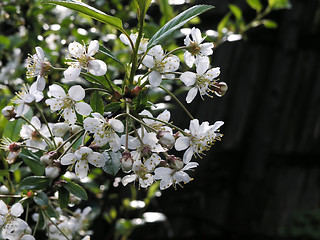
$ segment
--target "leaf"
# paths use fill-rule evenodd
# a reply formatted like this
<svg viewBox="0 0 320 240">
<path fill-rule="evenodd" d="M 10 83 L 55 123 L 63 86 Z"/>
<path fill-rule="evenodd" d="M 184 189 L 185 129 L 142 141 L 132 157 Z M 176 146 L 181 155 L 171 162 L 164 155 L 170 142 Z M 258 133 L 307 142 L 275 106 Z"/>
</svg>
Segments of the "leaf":
<svg viewBox="0 0 320 240">
<path fill-rule="evenodd" d="M 30 176 L 25 178 L 20 182 L 19 189 L 22 190 L 20 189 L 25 189 L 29 190 L 32 189 L 37 190 L 41 190 L 49 186 L 51 180 L 52 179 L 41 176 Z"/>
<path fill-rule="evenodd" d="M 217 27 L 217 30 L 220 36 L 221 35 L 222 37 L 223 33 L 223 29 L 226 27 L 227 23 L 228 22 L 231 15 L 231 12 L 227 13 L 224 17 L 219 23 Z"/>
<path fill-rule="evenodd" d="M 148 97 L 145 91 L 141 91 L 136 99 L 136 101 L 134 101 L 136 104 L 135 109 L 137 112 L 141 112 L 146 106 L 148 102 Z"/>
<path fill-rule="evenodd" d="M 48 205 L 48 199 L 47 195 L 43 192 L 38 192 L 33 198 L 34 202 L 38 205 L 40 206 L 44 206 Z"/>
<path fill-rule="evenodd" d="M 135 0 L 136 4 L 138 5 L 141 12 L 143 12 L 144 16 L 145 15 L 147 11 L 150 6 L 151 2 L 151 0 Z"/>
<path fill-rule="evenodd" d="M 101 45 L 100 46 L 99 51 L 104 54 L 111 58 L 122 65 L 124 64 L 117 58 L 105 47 Z"/>
<path fill-rule="evenodd" d="M 114 27 L 122 32 L 124 31 L 122 25 L 122 20 L 118 18 L 108 15 L 105 13 L 78 0 L 43 0 L 42 3 L 54 4 L 63 6 L 73 10 L 77 11 L 97 20 L 104 23 L 112 25 Z"/>
<path fill-rule="evenodd" d="M 242 17 L 242 13 L 241 9 L 237 6 L 233 4 L 229 4 L 229 8 L 236 18 L 238 20 L 240 20 Z"/>
<path fill-rule="evenodd" d="M 246 0 L 247 3 L 250 7 L 258 12 L 260 12 L 262 8 L 262 4 L 261 4 L 260 0 Z"/>
<path fill-rule="evenodd" d="M 121 108 L 121 103 L 119 102 L 113 102 L 109 104 L 105 107 L 105 112 L 115 112 Z"/>
<path fill-rule="evenodd" d="M 283 9 L 289 9 L 291 8 L 291 4 L 289 0 L 268 0 L 268 3 L 271 8 L 276 10 Z"/>
<path fill-rule="evenodd" d="M 79 185 L 75 183 L 71 182 L 67 182 L 63 187 L 71 193 L 77 197 L 81 198 L 79 199 L 87 200 L 87 194 L 85 190 Z"/>
<path fill-rule="evenodd" d="M 58 191 L 58 201 L 61 209 L 66 208 L 68 206 L 70 194 L 69 191 L 68 191 L 64 188 L 60 188 Z"/>
<path fill-rule="evenodd" d="M 120 152 L 112 153 L 114 152 L 110 152 L 108 153 L 104 153 L 104 155 L 107 159 L 106 163 L 105 164 L 102 168 L 105 172 L 114 176 L 117 174 L 121 167 L 121 165 L 120 160 L 122 156 Z"/>
<path fill-rule="evenodd" d="M 12 164 L 9 169 L 10 172 L 14 172 L 19 168 L 22 163 L 23 162 L 17 162 L 19 163 Z"/>
<path fill-rule="evenodd" d="M 95 91 L 92 96 L 90 101 L 90 105 L 92 109 L 92 112 L 97 112 L 101 114 L 102 115 L 103 115 L 104 109 L 104 104 L 102 99 L 99 93 L 97 92 L 99 91 Z"/>
<path fill-rule="evenodd" d="M 160 30 L 156 32 L 150 40 L 148 44 L 148 49 L 149 49 L 166 39 L 170 34 L 182 26 L 193 18 L 215 7 L 208 5 L 197 5 L 193 7 L 192 7 L 185 11 L 181 13 L 177 16 L 164 25 Z"/>
<path fill-rule="evenodd" d="M 277 23 L 274 21 L 266 19 L 263 20 L 263 25 L 267 28 L 277 28 Z"/>
<path fill-rule="evenodd" d="M 34 158 L 24 154 L 21 154 L 18 156 L 22 157 L 22 158 L 24 162 L 31 170 L 35 175 L 42 176 L 44 173 L 45 169 L 40 160 Z"/>
</svg>

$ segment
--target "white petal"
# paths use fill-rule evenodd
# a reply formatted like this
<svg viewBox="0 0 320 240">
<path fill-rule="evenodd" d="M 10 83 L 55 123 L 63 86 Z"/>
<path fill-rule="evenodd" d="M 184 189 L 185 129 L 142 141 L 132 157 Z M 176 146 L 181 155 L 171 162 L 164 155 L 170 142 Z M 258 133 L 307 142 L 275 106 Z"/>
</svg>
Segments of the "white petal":
<svg viewBox="0 0 320 240">
<path fill-rule="evenodd" d="M 158 164 L 159 164 L 161 160 L 160 156 L 158 156 L 158 155 L 154 153 L 153 155 L 152 153 L 152 156 L 144 162 L 144 164 L 147 168 L 149 171 L 153 171 Z"/>
<path fill-rule="evenodd" d="M 103 154 L 95 152 L 91 153 L 93 154 L 88 155 L 88 159 L 89 163 L 97 167 L 101 167 L 105 165 L 106 159 L 103 155 Z"/>
<path fill-rule="evenodd" d="M 83 125 L 86 131 L 93 132 L 91 133 L 96 133 L 98 129 L 99 125 L 101 125 L 101 122 L 97 119 L 95 118 L 91 118 L 90 117 L 86 118 L 83 122 Z"/>
<path fill-rule="evenodd" d="M 192 67 L 195 61 L 195 57 L 189 52 L 187 50 L 184 54 L 184 60 L 187 66 L 190 68 Z"/>
<path fill-rule="evenodd" d="M 45 87 L 45 78 L 42 76 L 38 76 L 36 83 L 37 83 L 37 90 L 39 91 L 43 91 Z"/>
<path fill-rule="evenodd" d="M 125 34 L 120 34 L 120 36 L 119 37 L 122 42 L 126 45 L 130 46 L 130 42 L 128 38 Z"/>
<path fill-rule="evenodd" d="M 142 188 L 146 188 L 152 184 L 153 182 L 153 175 L 152 175 L 148 173 L 149 174 L 145 174 L 144 179 L 140 178 L 139 179 L 139 184 Z"/>
<path fill-rule="evenodd" d="M 24 211 L 23 207 L 22 207 L 21 203 L 15 203 L 11 208 L 10 210 L 11 214 L 12 215 L 16 217 L 19 217 Z"/>
<path fill-rule="evenodd" d="M 52 84 L 54 85 L 49 86 L 49 93 L 54 97 L 59 99 L 63 99 L 67 96 L 63 88 L 60 86 L 56 84 Z"/>
<path fill-rule="evenodd" d="M 152 86 L 157 87 L 161 84 L 162 80 L 161 75 L 160 73 L 156 71 L 152 71 L 149 75 L 149 82 Z"/>
<path fill-rule="evenodd" d="M 206 76 L 209 80 L 211 80 L 219 76 L 220 74 L 220 68 L 218 67 L 214 68 L 213 68 L 207 71 Z"/>
<path fill-rule="evenodd" d="M 88 164 L 87 160 L 80 160 L 78 161 L 77 162 L 75 168 L 75 172 L 77 177 L 80 178 L 85 178 L 87 176 L 88 172 Z"/>
<path fill-rule="evenodd" d="M 78 113 L 83 116 L 88 116 L 92 111 L 92 109 L 90 105 L 84 102 L 79 102 L 75 104 L 75 108 Z"/>
<path fill-rule="evenodd" d="M 32 235 L 26 234 L 25 236 L 24 234 L 20 240 L 35 240 L 35 239 Z"/>
<path fill-rule="evenodd" d="M 113 152 L 117 152 L 121 147 L 121 144 L 120 137 L 115 133 L 111 135 L 111 139 L 109 140 L 109 144 L 111 149 Z"/>
<path fill-rule="evenodd" d="M 71 65 L 67 68 L 68 69 L 64 71 L 64 77 L 69 80 L 75 80 L 78 76 L 79 78 L 79 76 L 81 72 L 81 68 L 80 63 L 76 62 L 76 63 L 69 64 Z"/>
<path fill-rule="evenodd" d="M 41 123 L 38 117 L 34 116 L 35 117 L 32 117 L 31 121 L 30 121 L 33 126 L 38 130 L 41 128 Z"/>
<path fill-rule="evenodd" d="M 99 42 L 96 40 L 92 40 L 94 41 L 91 41 L 88 47 L 87 55 L 89 56 L 93 56 L 95 54 L 99 51 Z"/>
<path fill-rule="evenodd" d="M 190 128 L 191 135 L 195 136 L 198 132 L 198 130 L 200 127 L 199 121 L 198 119 L 194 119 L 190 121 L 189 130 Z"/>
<path fill-rule="evenodd" d="M 161 46 L 162 45 L 155 45 L 157 46 L 153 47 L 152 51 L 153 55 L 157 61 L 161 61 L 163 59 L 164 55 L 163 50 Z"/>
<path fill-rule="evenodd" d="M 208 69 L 209 67 L 209 58 L 205 57 L 204 57 L 200 59 L 198 63 L 197 61 L 197 67 L 196 65 L 197 69 L 196 70 L 198 75 L 202 76 Z"/>
<path fill-rule="evenodd" d="M 61 159 L 61 164 L 64 165 L 69 165 L 73 164 L 76 160 L 75 155 L 74 153 L 68 153 L 64 155 Z"/>
<path fill-rule="evenodd" d="M 0 200 L 0 214 L 2 215 L 6 215 L 8 213 L 8 209 L 6 204 L 5 204 L 3 200 Z"/>
<path fill-rule="evenodd" d="M 38 46 L 36 48 L 35 46 L 36 53 L 38 56 L 40 60 L 44 60 L 44 52 L 42 48 Z"/>
<path fill-rule="evenodd" d="M 144 58 L 142 63 L 147 67 L 149 68 L 153 68 L 155 64 L 154 58 L 152 56 L 148 55 L 146 55 L 145 58 Z"/>
<path fill-rule="evenodd" d="M 76 114 L 74 110 L 69 108 L 65 108 L 62 114 L 66 122 L 71 123 L 69 124 L 73 124 L 75 123 L 77 119 Z"/>
<path fill-rule="evenodd" d="M 85 47 L 81 44 L 77 42 L 73 42 L 69 44 L 68 49 L 69 53 L 74 57 L 76 58 L 80 58 L 81 56 L 85 54 Z"/>
<path fill-rule="evenodd" d="M 194 26 L 191 31 L 191 34 L 194 41 L 199 44 L 203 41 L 201 34 L 201 32 L 198 28 L 194 28 Z"/>
<path fill-rule="evenodd" d="M 170 112 L 167 110 L 164 111 L 160 114 L 158 115 L 157 119 L 167 122 L 170 120 Z"/>
<path fill-rule="evenodd" d="M 76 151 L 76 155 L 78 154 L 82 156 L 80 158 L 79 156 L 79 160 L 85 153 L 85 155 L 89 155 L 93 153 L 93 150 L 91 148 L 87 147 L 81 147 Z"/>
<path fill-rule="evenodd" d="M 69 89 L 68 94 L 72 100 L 77 101 L 81 101 L 85 96 L 85 91 L 80 85 L 77 85 L 73 86 Z"/>
<path fill-rule="evenodd" d="M 189 147 L 190 143 L 190 138 L 188 137 L 183 136 L 181 137 L 180 137 L 176 140 L 175 145 L 176 150 L 179 151 L 185 150 L 185 149 Z"/>
<path fill-rule="evenodd" d="M 124 131 L 124 126 L 122 122 L 120 120 L 116 119 L 110 119 L 109 122 L 110 125 L 115 131 L 120 133 Z"/>
<path fill-rule="evenodd" d="M 188 72 L 184 72 L 180 77 L 180 80 L 187 86 L 193 85 L 196 81 L 196 77 L 197 77 L 195 73 L 187 71 Z"/>
<path fill-rule="evenodd" d="M 129 183 L 135 181 L 136 177 L 136 174 L 131 174 L 133 175 L 127 175 L 124 177 L 123 177 L 121 181 L 124 186 L 125 186 Z"/>
<path fill-rule="evenodd" d="M 181 170 L 184 171 L 194 168 L 199 166 L 200 165 L 196 162 L 190 162 L 184 166 Z"/>
<path fill-rule="evenodd" d="M 198 88 L 196 87 L 194 87 L 190 89 L 187 95 L 186 100 L 187 103 L 191 103 L 197 94 L 198 90 Z"/>
<path fill-rule="evenodd" d="M 183 162 L 186 164 L 188 164 L 191 160 L 194 152 L 193 151 L 191 148 L 188 148 L 184 154 L 183 157 Z"/>
<path fill-rule="evenodd" d="M 106 71 L 107 71 L 107 67 L 106 63 L 101 60 L 90 60 L 88 64 L 88 71 L 92 74 L 96 76 L 101 76 L 105 75 Z"/>
<path fill-rule="evenodd" d="M 214 47 L 213 43 L 202 43 L 204 44 L 200 44 L 200 53 L 206 56 L 211 55 L 213 52 L 212 48 Z"/>
<path fill-rule="evenodd" d="M 45 103 L 50 106 L 51 111 L 55 111 L 60 110 L 63 106 L 64 105 L 63 100 L 54 98 L 50 98 L 52 99 L 46 99 Z"/>
<path fill-rule="evenodd" d="M 178 171 L 180 172 L 176 172 L 174 175 L 174 179 L 178 182 L 184 182 L 185 184 L 189 182 L 190 182 L 191 179 L 189 175 L 186 173 L 182 171 Z"/>
</svg>

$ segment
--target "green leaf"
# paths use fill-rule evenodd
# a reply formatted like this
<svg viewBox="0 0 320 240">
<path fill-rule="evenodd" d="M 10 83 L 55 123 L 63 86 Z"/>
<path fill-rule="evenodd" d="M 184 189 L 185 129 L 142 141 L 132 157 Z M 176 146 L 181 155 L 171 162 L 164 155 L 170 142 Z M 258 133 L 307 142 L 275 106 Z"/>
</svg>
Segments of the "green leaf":
<svg viewBox="0 0 320 240">
<path fill-rule="evenodd" d="M 263 20 L 263 25 L 267 28 L 277 28 L 277 23 L 274 21 L 266 19 Z"/>
<path fill-rule="evenodd" d="M 160 30 L 156 32 L 150 40 L 148 44 L 148 49 L 149 49 L 163 41 L 173 32 L 182 26 L 193 18 L 215 7 L 208 5 L 197 5 L 193 7 L 192 7 L 185 11 L 181 13 L 177 16 L 164 25 Z"/>
<path fill-rule="evenodd" d="M 121 103 L 119 102 L 113 102 L 109 104 L 105 107 L 105 112 L 114 112 L 118 111 L 121 107 Z"/>
<path fill-rule="evenodd" d="M 99 93 L 97 92 L 99 91 L 95 91 L 92 96 L 90 101 L 90 105 L 92 109 L 92 112 L 97 112 L 101 114 L 102 115 L 103 115 L 104 109 L 104 104 L 102 99 Z"/>
<path fill-rule="evenodd" d="M 229 8 L 236 18 L 238 20 L 240 20 L 242 17 L 242 13 L 241 9 L 237 6 L 233 4 L 229 4 Z"/>
<path fill-rule="evenodd" d="M 148 102 L 148 96 L 145 91 L 141 91 L 138 96 L 137 99 L 136 97 L 134 103 L 136 103 L 135 109 L 137 112 L 141 112 L 144 108 L 145 109 Z"/>
<path fill-rule="evenodd" d="M 262 4 L 261 4 L 260 0 L 246 0 L 247 3 L 250 7 L 258 12 L 260 12 L 262 8 Z"/>
<path fill-rule="evenodd" d="M 87 200 L 87 194 L 85 190 L 79 185 L 75 183 L 71 182 L 67 182 L 63 187 L 71 193 L 77 197 L 81 198 L 79 199 Z"/>
<path fill-rule="evenodd" d="M 66 208 L 68 206 L 70 194 L 69 191 L 68 191 L 64 188 L 60 188 L 58 191 L 58 201 L 61 209 Z"/>
<path fill-rule="evenodd" d="M 112 153 L 114 152 L 109 152 L 103 155 L 108 158 L 105 164 L 102 169 L 107 173 L 112 175 L 114 176 L 117 174 L 121 167 L 120 158 L 121 160 L 122 155 L 120 152 Z"/>
<path fill-rule="evenodd" d="M 228 22 L 231 15 L 231 12 L 227 13 L 224 17 L 219 23 L 217 29 L 217 30 L 219 34 L 219 35 L 223 36 L 223 30 L 226 26 Z"/>
<path fill-rule="evenodd" d="M 143 14 L 147 14 L 146 13 L 151 3 L 151 0 L 135 0 L 136 4 L 138 5 L 141 12 L 143 12 Z"/>
<path fill-rule="evenodd" d="M 20 189 L 25 189 L 29 190 L 32 189 L 37 190 L 41 190 L 49 186 L 51 180 L 52 179 L 41 176 L 30 176 L 25 178 L 20 182 L 19 189 L 22 190 Z"/>
<path fill-rule="evenodd" d="M 104 54 L 111 58 L 122 65 L 124 64 L 117 58 L 105 47 L 101 45 L 100 46 L 99 51 Z"/>
<path fill-rule="evenodd" d="M 38 176 L 42 176 L 44 173 L 45 169 L 40 160 L 34 158 L 30 156 L 23 154 L 18 155 L 22 158 L 24 162 L 30 169 L 34 174 Z"/>
<path fill-rule="evenodd" d="M 14 172 L 19 168 L 22 163 L 23 162 L 17 162 L 19 163 L 12 164 L 9 169 L 10 172 Z"/>
<path fill-rule="evenodd" d="M 58 211 L 55 210 L 51 205 L 52 204 L 48 204 L 46 208 L 46 210 L 45 210 L 49 217 L 59 219 L 59 215 Z"/>
<path fill-rule="evenodd" d="M 63 6 L 68 8 L 79 12 L 84 14 L 101 22 L 112 25 L 114 27 L 120 31 L 123 32 L 122 22 L 121 19 L 108 15 L 105 13 L 78 0 L 43 0 L 42 3 L 54 4 Z"/>
<path fill-rule="evenodd" d="M 291 8 L 291 4 L 289 0 L 268 0 L 268 3 L 271 8 L 276 10 L 283 9 L 289 9 Z"/>
<path fill-rule="evenodd" d="M 48 199 L 47 195 L 43 192 L 38 192 L 33 198 L 34 201 L 37 205 L 44 206 L 48 205 Z"/>
</svg>

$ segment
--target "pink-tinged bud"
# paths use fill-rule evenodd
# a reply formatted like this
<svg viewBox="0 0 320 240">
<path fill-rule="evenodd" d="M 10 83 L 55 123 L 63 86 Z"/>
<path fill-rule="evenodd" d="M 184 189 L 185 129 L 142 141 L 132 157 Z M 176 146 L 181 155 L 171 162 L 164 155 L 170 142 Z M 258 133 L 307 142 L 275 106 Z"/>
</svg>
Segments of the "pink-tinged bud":
<svg viewBox="0 0 320 240">
<path fill-rule="evenodd" d="M 133 160 L 131 156 L 131 153 L 127 151 L 124 151 L 122 154 L 122 158 L 120 159 L 122 171 L 125 173 L 129 173 L 132 170 Z"/>
<path fill-rule="evenodd" d="M 13 121 L 15 119 L 16 113 L 15 108 L 12 106 L 7 106 L 3 108 L 1 112 L 2 112 L 3 116 L 8 120 Z"/>
<path fill-rule="evenodd" d="M 228 89 L 228 87 L 226 83 L 224 82 L 216 82 L 214 85 L 214 92 L 217 96 L 221 97 L 224 96 Z"/>
<path fill-rule="evenodd" d="M 34 192 L 31 190 L 30 189 L 27 193 L 28 198 L 29 197 L 33 197 L 34 196 Z"/>
<path fill-rule="evenodd" d="M 58 177 L 60 172 L 60 168 L 59 168 L 55 166 L 47 166 L 45 169 L 45 175 L 50 178 L 54 178 Z"/>
<path fill-rule="evenodd" d="M 12 142 L 8 147 L 9 152 L 6 158 L 6 161 L 10 164 L 14 163 L 19 154 L 20 154 L 21 150 L 20 144 L 15 142 Z"/>
<path fill-rule="evenodd" d="M 144 158 L 145 157 L 147 159 L 151 157 L 152 153 L 152 151 L 150 147 L 151 146 L 145 145 L 145 147 L 144 145 L 141 151 L 141 152 Z"/>
<path fill-rule="evenodd" d="M 157 138 L 159 139 L 160 143 L 166 146 L 167 148 L 171 149 L 173 146 L 175 142 L 175 138 L 170 132 L 166 131 L 162 131 L 160 130 L 157 134 Z"/>
<path fill-rule="evenodd" d="M 167 160 L 169 164 L 169 166 L 177 171 L 181 170 L 184 166 L 184 164 L 182 160 L 180 158 L 173 155 L 169 155 L 171 156 L 168 156 Z"/>
<path fill-rule="evenodd" d="M 115 101 L 119 101 L 122 97 L 122 95 L 117 91 L 115 91 L 112 96 L 112 101 L 117 102 Z"/>
<path fill-rule="evenodd" d="M 135 86 L 137 87 L 133 87 L 135 88 L 131 90 L 131 95 L 136 96 L 134 97 L 138 96 L 142 89 L 140 86 Z"/>
</svg>

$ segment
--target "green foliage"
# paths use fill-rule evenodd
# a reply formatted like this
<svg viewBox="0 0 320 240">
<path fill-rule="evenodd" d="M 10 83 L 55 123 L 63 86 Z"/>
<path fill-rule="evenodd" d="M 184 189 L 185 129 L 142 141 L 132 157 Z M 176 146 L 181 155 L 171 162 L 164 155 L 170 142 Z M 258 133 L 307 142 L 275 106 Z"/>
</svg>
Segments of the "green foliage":
<svg viewBox="0 0 320 240">
<path fill-rule="evenodd" d="M 25 178 L 20 182 L 19 187 L 19 189 L 34 190 L 40 190 L 44 189 L 48 187 L 52 179 L 41 176 L 30 176 Z"/>
<path fill-rule="evenodd" d="M 262 5 L 260 1 L 261 0 L 246 0 L 247 3 L 250 7 L 258 12 L 259 12 L 261 11 L 263 6 Z"/>
<path fill-rule="evenodd" d="M 104 106 L 103 101 L 98 91 L 95 91 L 92 96 L 90 101 L 90 105 L 92 109 L 93 112 L 97 112 L 101 114 L 103 114 L 104 110 Z"/>
<path fill-rule="evenodd" d="M 36 204 L 40 206 L 44 206 L 48 205 L 49 201 L 48 196 L 43 192 L 38 192 L 34 195 L 33 199 Z"/>
<path fill-rule="evenodd" d="M 120 160 L 122 156 L 121 153 L 117 152 L 116 153 L 110 152 L 108 152 L 108 153 L 104 155 L 107 157 L 107 160 L 104 166 L 103 165 L 103 169 L 105 172 L 114 176 L 117 174 L 121 167 L 121 165 Z"/>
<path fill-rule="evenodd" d="M 75 196 L 81 198 L 79 199 L 87 200 L 88 198 L 86 191 L 79 185 L 73 182 L 68 182 L 64 184 L 63 187 L 72 194 L 75 195 Z"/>
<path fill-rule="evenodd" d="M 283 9 L 287 9 L 291 8 L 291 4 L 289 0 L 268 0 L 269 5 L 272 9 L 276 10 Z"/>
<path fill-rule="evenodd" d="M 181 13 L 164 25 L 160 30 L 155 33 L 148 43 L 148 49 L 149 49 L 156 45 L 160 43 L 170 36 L 173 32 L 181 27 L 188 22 L 193 18 L 215 7 L 208 5 L 196 5 Z"/>
<path fill-rule="evenodd" d="M 58 193 L 58 201 L 61 209 L 63 209 L 67 207 L 69 203 L 70 194 L 68 190 L 64 188 L 59 188 Z"/>
</svg>

